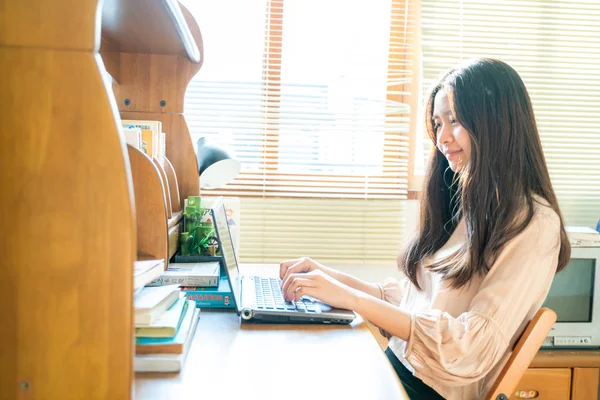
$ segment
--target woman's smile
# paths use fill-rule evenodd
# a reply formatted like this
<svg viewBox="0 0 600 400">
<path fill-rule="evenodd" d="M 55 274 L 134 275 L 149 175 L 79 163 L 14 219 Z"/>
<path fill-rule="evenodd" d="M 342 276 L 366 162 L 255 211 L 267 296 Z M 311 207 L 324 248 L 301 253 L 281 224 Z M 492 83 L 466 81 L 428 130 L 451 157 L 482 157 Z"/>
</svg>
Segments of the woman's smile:
<svg viewBox="0 0 600 400">
<path fill-rule="evenodd" d="M 444 152 L 446 158 L 451 159 L 449 158 L 454 158 L 458 157 L 462 153 L 462 149 L 460 150 L 456 150 L 448 151 Z"/>
</svg>

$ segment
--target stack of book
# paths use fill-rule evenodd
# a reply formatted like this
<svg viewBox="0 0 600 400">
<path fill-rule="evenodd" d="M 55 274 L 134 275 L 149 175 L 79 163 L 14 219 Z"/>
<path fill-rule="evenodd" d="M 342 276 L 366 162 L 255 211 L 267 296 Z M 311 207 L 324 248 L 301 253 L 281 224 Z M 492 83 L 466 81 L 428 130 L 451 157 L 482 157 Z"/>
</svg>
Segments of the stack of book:
<svg viewBox="0 0 600 400">
<path fill-rule="evenodd" d="M 196 306 L 202 308 L 229 308 L 233 307 L 233 303 L 230 288 L 226 275 L 221 272 L 220 261 L 212 261 L 170 263 L 167 269 L 158 277 L 148 284 L 151 286 L 156 286 L 173 284 L 180 285 L 181 290 L 186 294 L 187 299 L 195 301 Z M 206 257 L 193 257 L 201 259 Z M 212 257 L 217 260 L 221 258 Z"/>
<path fill-rule="evenodd" d="M 134 297 L 134 318 L 136 342 L 134 368 L 135 372 L 176 372 L 181 370 L 192 341 L 198 321 L 200 311 L 196 306 L 195 302 L 187 300 L 184 293 L 180 290 L 179 285 L 151 286 L 144 286 Z"/>
</svg>

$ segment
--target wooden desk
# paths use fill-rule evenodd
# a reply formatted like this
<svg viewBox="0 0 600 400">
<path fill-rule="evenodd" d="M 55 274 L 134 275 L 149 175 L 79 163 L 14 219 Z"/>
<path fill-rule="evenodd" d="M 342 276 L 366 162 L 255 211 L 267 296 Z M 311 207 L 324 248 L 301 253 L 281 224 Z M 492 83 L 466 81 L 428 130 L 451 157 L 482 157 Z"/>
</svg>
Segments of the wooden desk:
<svg viewBox="0 0 600 400">
<path fill-rule="evenodd" d="M 137 373 L 135 381 L 135 399 L 189 399 L 193 398 L 212 399 L 287 399 L 408 399 L 395 373 L 366 325 L 360 318 L 348 326 L 306 325 L 242 324 L 236 312 L 202 310 L 194 340 L 183 371 L 179 374 L 165 374 Z"/>
<path fill-rule="evenodd" d="M 142 399 L 242 399 L 246 400 L 293 399 L 408 399 L 397 376 L 365 322 L 359 317 L 350 325 L 251 324 L 242 322 L 234 311 L 209 310 L 203 309 L 192 346 L 183 370 L 180 374 L 137 373 L 135 381 L 135 398 Z M 243 266 L 245 271 L 258 267 Z M 269 272 L 277 271 L 272 267 L 268 267 Z"/>
</svg>

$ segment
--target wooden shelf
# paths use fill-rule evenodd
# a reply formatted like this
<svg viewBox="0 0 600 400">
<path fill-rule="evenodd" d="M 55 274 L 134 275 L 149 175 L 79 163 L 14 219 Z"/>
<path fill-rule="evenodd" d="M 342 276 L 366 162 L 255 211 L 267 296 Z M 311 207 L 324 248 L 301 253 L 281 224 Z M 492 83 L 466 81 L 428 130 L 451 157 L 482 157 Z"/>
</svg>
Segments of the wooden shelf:
<svg viewBox="0 0 600 400">
<path fill-rule="evenodd" d="M 132 146 L 127 145 L 135 196 L 137 227 L 137 255 L 146 258 L 168 260 L 168 237 L 167 206 L 164 185 L 157 167 L 149 157 Z"/>
<path fill-rule="evenodd" d="M 112 51 L 124 53 L 135 53 L 173 55 L 180 55 L 195 63 L 201 62 L 201 52 L 192 34 L 177 0 L 104 0 L 102 14 L 102 46 L 109 46 Z"/>
</svg>

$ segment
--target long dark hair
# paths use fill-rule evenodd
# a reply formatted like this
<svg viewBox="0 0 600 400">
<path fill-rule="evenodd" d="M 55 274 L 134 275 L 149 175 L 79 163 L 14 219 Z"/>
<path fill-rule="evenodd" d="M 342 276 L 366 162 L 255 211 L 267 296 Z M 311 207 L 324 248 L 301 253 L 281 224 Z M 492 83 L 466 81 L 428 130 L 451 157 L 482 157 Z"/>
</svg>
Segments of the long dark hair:
<svg viewBox="0 0 600 400">
<path fill-rule="evenodd" d="M 530 99 L 525 86 L 517 72 L 504 62 L 492 59 L 478 59 L 443 74 L 431 91 L 427 101 L 425 118 L 428 133 L 434 144 L 421 194 L 419 231 L 398 259 L 399 266 L 417 288 L 421 289 L 417 279 L 418 265 L 427 257 L 437 252 L 451 236 L 462 216 L 465 220 L 467 239 L 464 246 L 452 255 L 426 268 L 442 274 L 452 288 L 460 288 L 467 284 L 475 274 L 484 274 L 488 272 L 505 244 L 525 229 L 534 216 L 535 195 L 544 199 L 560 218 L 561 245 L 558 263 L 558 272 L 565 267 L 570 257 L 570 247 L 563 220 L 549 176 Z M 435 96 L 441 90 L 445 91 L 455 118 L 470 135 L 471 143 L 470 162 L 456 174 L 451 171 L 447 159 L 435 148 L 436 138 L 432 119 Z"/>
</svg>

